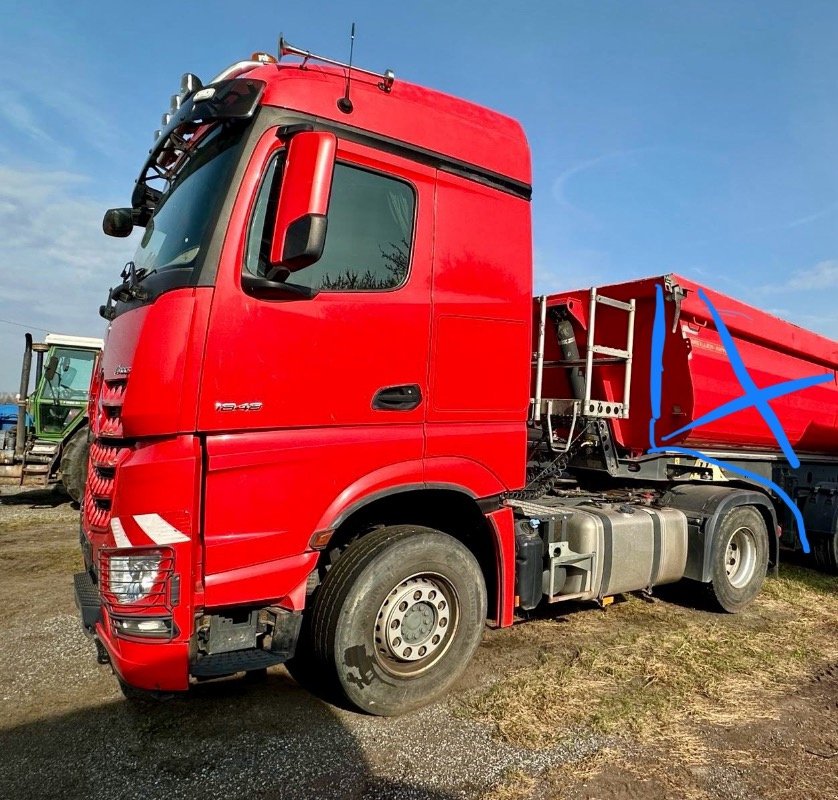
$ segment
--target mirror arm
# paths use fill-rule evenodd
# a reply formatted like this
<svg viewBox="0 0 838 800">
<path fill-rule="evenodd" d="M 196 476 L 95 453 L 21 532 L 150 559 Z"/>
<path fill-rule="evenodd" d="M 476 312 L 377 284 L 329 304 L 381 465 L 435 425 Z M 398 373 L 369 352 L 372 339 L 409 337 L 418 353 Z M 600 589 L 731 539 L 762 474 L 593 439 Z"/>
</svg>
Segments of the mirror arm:
<svg viewBox="0 0 838 800">
<path fill-rule="evenodd" d="M 319 294 L 319 290 L 312 288 L 282 281 L 278 281 L 245 273 L 242 277 L 242 286 L 250 293 L 266 294 L 291 295 L 311 300 Z M 277 271 L 281 274 L 288 271 L 280 267 Z"/>
<path fill-rule="evenodd" d="M 312 123 L 297 123 L 280 126 L 277 130 L 276 137 L 279 139 L 289 139 L 297 133 L 306 132 L 312 132 L 316 129 Z"/>
</svg>

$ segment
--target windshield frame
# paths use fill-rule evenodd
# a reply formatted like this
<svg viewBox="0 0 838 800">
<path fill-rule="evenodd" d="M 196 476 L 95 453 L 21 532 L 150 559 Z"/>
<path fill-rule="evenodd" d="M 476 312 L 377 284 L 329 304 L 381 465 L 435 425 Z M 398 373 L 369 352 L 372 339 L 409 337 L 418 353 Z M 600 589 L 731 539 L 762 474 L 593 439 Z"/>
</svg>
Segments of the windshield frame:
<svg viewBox="0 0 838 800">
<path fill-rule="evenodd" d="M 271 114 L 264 112 L 277 110 L 261 106 L 250 119 L 224 123 L 230 125 L 241 126 L 242 130 L 239 142 L 233 147 L 238 149 L 224 188 L 218 193 L 207 221 L 199 252 L 194 261 L 183 267 L 178 266 L 157 272 L 151 272 L 141 277 L 139 287 L 143 291 L 135 296 L 120 298 L 115 297 L 109 319 L 114 319 L 134 309 L 151 304 L 162 294 L 179 288 L 214 285 L 222 246 L 233 205 L 239 190 L 255 145 L 266 129 L 271 127 Z"/>
<path fill-rule="evenodd" d="M 196 270 L 218 208 L 226 192 L 238 161 L 245 132 L 240 124 L 219 122 L 207 129 L 186 156 L 161 196 L 150 218 L 144 227 L 143 235 L 138 245 L 133 258 L 136 270 L 149 274 L 180 270 L 191 273 Z M 171 203 L 183 202 L 186 196 L 186 202 L 206 201 L 195 226 L 196 239 L 186 249 L 161 264 L 153 263 L 165 249 L 168 237 L 174 235 L 178 238 L 191 233 L 188 222 L 183 221 L 183 211 L 174 219 L 179 221 L 167 232 L 162 233 L 163 237 L 154 253 L 154 225 L 160 214 L 168 215 L 167 208 L 171 208 Z M 213 187 L 209 192 L 205 189 L 195 197 L 196 185 L 186 190 L 192 197 L 182 194 L 192 179 L 200 180 L 201 172 L 206 177 L 204 170 L 219 170 L 219 159 L 227 161 L 214 176 L 215 182 L 221 189 Z M 192 257 L 178 264 L 177 259 L 194 250 Z M 145 253 L 147 261 L 141 260 Z"/>
</svg>

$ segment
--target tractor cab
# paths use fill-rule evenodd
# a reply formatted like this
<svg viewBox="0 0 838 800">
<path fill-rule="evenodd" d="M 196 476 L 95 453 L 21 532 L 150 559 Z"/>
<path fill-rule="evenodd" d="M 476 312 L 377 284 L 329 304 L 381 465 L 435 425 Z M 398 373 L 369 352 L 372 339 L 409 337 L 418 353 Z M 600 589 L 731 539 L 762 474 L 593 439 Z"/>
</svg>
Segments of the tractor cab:
<svg viewBox="0 0 838 800">
<path fill-rule="evenodd" d="M 42 342 L 33 342 L 31 335 L 27 334 L 21 376 L 16 425 L 4 425 L 0 435 L 0 479 L 24 484 L 43 486 L 60 481 L 72 499 L 78 502 L 81 498 L 87 469 L 88 441 L 87 408 L 91 378 L 96 360 L 103 347 L 102 339 L 49 333 Z M 29 394 L 30 377 L 33 355 L 35 359 L 35 389 Z"/>
<path fill-rule="evenodd" d="M 36 388 L 31 398 L 30 412 L 34 419 L 34 433 L 37 438 L 55 441 L 61 441 L 84 423 L 85 413 L 89 397 L 89 390 L 95 359 L 102 346 L 101 340 L 54 334 L 48 334 L 43 345 L 36 345 L 32 347 L 47 347 Z"/>
</svg>

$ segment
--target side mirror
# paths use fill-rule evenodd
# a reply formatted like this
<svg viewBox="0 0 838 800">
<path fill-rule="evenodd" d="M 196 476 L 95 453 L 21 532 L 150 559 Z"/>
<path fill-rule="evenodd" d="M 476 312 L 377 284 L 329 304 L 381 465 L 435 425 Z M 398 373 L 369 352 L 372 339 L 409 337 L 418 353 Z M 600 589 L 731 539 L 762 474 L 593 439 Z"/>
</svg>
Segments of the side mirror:
<svg viewBox="0 0 838 800">
<path fill-rule="evenodd" d="M 134 222 L 133 211 L 129 208 L 113 208 L 105 212 L 102 225 L 104 233 L 110 236 L 122 238 L 129 236 L 133 230 Z"/>
<path fill-rule="evenodd" d="M 59 359 L 57 355 L 52 355 L 49 360 L 44 374 L 47 382 L 50 383 L 52 382 L 58 369 L 59 363 Z"/>
<path fill-rule="evenodd" d="M 294 272 L 315 263 L 322 255 L 325 244 L 327 224 L 327 215 L 336 151 L 336 137 L 332 133 L 305 131 L 296 134 L 290 139 L 278 202 L 270 256 L 271 264 Z"/>
</svg>

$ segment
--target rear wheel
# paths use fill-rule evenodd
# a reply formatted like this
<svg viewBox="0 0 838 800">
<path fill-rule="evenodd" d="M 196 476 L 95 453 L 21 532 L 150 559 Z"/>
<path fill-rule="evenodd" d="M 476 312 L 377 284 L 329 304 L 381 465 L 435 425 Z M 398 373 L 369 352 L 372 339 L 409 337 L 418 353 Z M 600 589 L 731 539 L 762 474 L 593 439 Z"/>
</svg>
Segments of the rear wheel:
<svg viewBox="0 0 838 800">
<path fill-rule="evenodd" d="M 461 675 L 480 641 L 486 617 L 486 590 L 481 570 L 473 554 L 460 542 L 446 534 L 424 527 L 402 525 L 379 529 L 351 545 L 328 573 L 314 601 L 307 642 L 301 642 L 314 662 L 314 675 L 325 682 L 325 688 L 336 687 L 356 707 L 374 715 L 399 715 L 430 703 L 444 694 Z"/>
<path fill-rule="evenodd" d="M 838 574 L 838 532 L 830 534 L 826 534 L 818 532 L 813 532 L 808 535 L 810 536 L 812 556 L 817 568 L 823 571 L 834 574 Z"/>
<path fill-rule="evenodd" d="M 73 501 L 80 503 L 83 495 L 87 475 L 89 448 L 88 428 L 85 427 L 75 433 L 63 449 L 60 462 L 61 480 L 67 493 Z"/>
<path fill-rule="evenodd" d="M 711 567 L 711 582 L 708 587 L 711 598 L 721 609 L 730 613 L 736 613 L 744 609 L 759 593 L 766 574 L 768 561 L 768 535 L 765 520 L 757 510 L 750 506 L 740 506 L 728 512 L 714 533 L 713 551 Z"/>
</svg>

